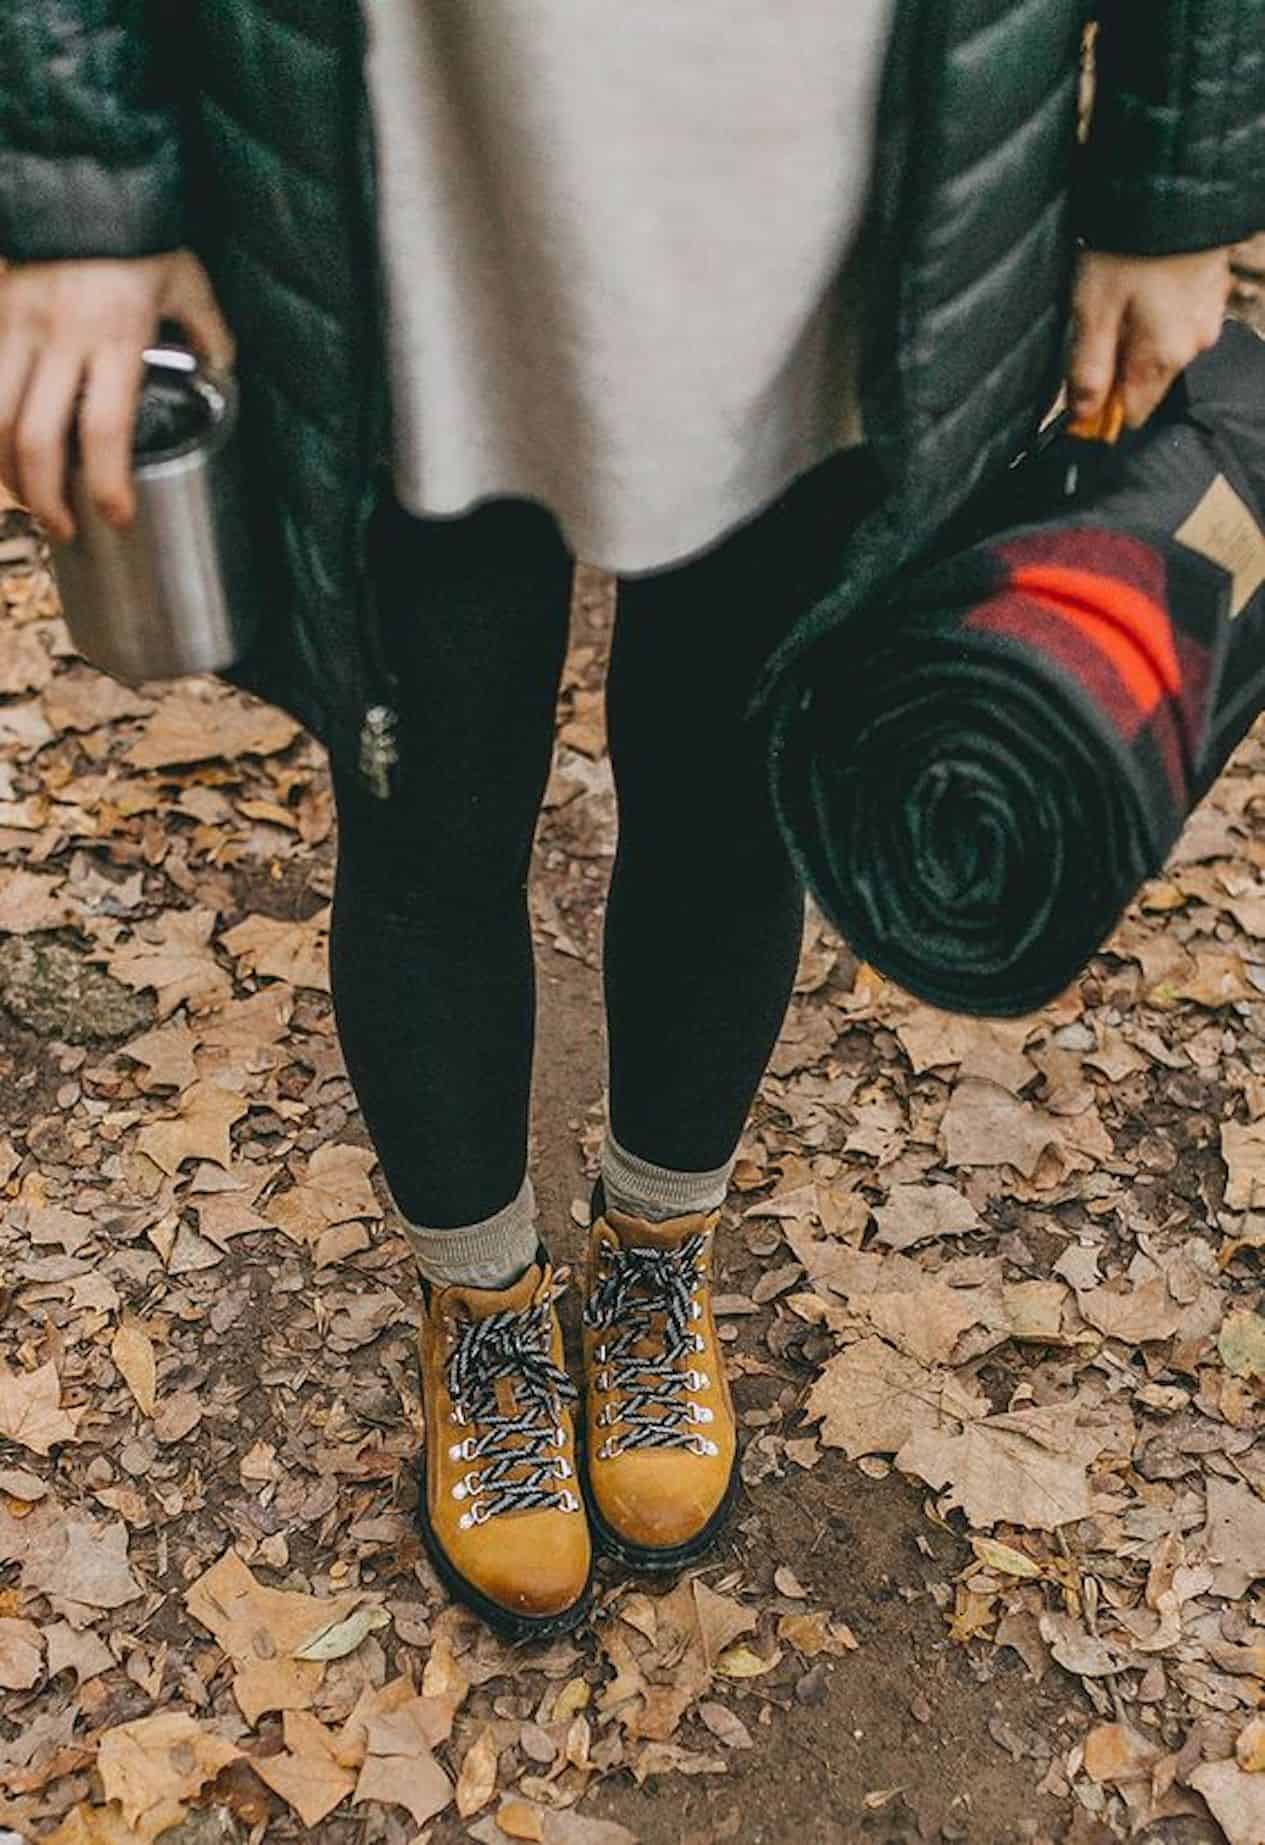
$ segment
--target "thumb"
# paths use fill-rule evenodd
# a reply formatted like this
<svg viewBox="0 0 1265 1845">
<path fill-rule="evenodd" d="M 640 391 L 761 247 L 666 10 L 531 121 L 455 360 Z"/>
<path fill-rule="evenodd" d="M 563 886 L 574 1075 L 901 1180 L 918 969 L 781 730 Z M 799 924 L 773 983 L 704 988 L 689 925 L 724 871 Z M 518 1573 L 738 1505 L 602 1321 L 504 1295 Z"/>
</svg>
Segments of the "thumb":
<svg viewBox="0 0 1265 1845">
<path fill-rule="evenodd" d="M 163 301 L 163 315 L 179 324 L 188 338 L 192 348 L 210 369 L 229 370 L 235 361 L 236 343 L 221 313 L 209 279 L 200 261 L 183 252 L 175 260 Z"/>
</svg>

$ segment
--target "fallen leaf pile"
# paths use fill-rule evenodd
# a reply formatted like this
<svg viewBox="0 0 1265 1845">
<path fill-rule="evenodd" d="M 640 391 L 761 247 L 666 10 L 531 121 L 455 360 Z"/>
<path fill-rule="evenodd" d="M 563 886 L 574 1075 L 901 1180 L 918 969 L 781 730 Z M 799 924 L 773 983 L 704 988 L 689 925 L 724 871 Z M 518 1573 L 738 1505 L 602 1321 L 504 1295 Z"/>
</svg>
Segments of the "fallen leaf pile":
<svg viewBox="0 0 1265 1845">
<path fill-rule="evenodd" d="M 742 1425 L 745 1501 L 732 1539 L 702 1568 L 657 1587 L 604 1571 L 592 1627 L 544 1648 L 509 1649 L 446 1599 L 412 1524 L 421 1418 L 412 1347 L 419 1309 L 406 1246 L 357 1114 L 334 1034 L 326 961 L 334 841 L 321 754 L 287 721 L 214 682 L 127 693 L 73 660 L 34 548 L 0 582 L 0 1080 L 9 1099 L 0 1137 L 0 1687 L 0 1828 L 66 1845 L 151 1841 L 206 1806 L 248 1836 L 637 1845 L 632 1830 L 597 1811 L 610 1790 L 655 1784 L 681 1801 L 744 1770 L 817 1705 L 840 1713 L 869 1629 L 845 1570 L 827 1582 L 814 1567 L 813 1527 L 829 1480 L 865 1546 L 865 1492 L 900 1493 L 913 1574 L 892 1592 L 933 1611 L 943 1653 L 966 1678 L 1040 1687 L 1057 1722 L 993 1720 L 992 1740 L 1076 1845 L 1186 1818 L 1238 1845 L 1265 1839 L 1265 1120 L 1265 741 L 1249 741 L 1158 879 L 1072 992 L 1037 1018 L 1006 1024 L 944 1018 L 903 998 L 810 916 L 793 1006 L 741 1152 L 722 1242 L 718 1310 Z M 598 693 L 605 616 L 597 609 L 570 656 L 533 905 L 539 936 L 577 970 L 595 970 L 615 817 Z M 846 1823 L 879 1838 L 971 1839 L 952 1788 L 911 1768 L 871 1778 Z M 806 1507 L 795 1550 L 769 1546 L 770 1505 Z M 571 1123 L 591 1174 L 603 1118 L 594 1092 Z M 917 1724 L 929 1721 L 908 1659 L 892 1678 Z"/>
</svg>

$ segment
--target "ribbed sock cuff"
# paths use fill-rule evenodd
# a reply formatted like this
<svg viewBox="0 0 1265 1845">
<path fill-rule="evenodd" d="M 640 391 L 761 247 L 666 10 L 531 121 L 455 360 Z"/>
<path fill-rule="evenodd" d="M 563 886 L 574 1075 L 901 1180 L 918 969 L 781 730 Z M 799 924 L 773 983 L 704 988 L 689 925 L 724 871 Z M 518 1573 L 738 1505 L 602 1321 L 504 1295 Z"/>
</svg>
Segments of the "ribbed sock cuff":
<svg viewBox="0 0 1265 1845">
<path fill-rule="evenodd" d="M 507 1287 L 535 1261 L 538 1244 L 534 1188 L 528 1175 L 514 1200 L 494 1215 L 478 1223 L 451 1229 L 433 1229 L 405 1223 L 405 1231 L 422 1277 L 436 1286 L 460 1285 L 488 1289 Z"/>
<path fill-rule="evenodd" d="M 618 1212 L 646 1221 L 661 1222 L 680 1216 L 713 1210 L 723 1203 L 737 1156 L 711 1171 L 681 1171 L 658 1166 L 624 1150 L 608 1129 L 601 1151 L 601 1177 L 607 1203 Z"/>
</svg>

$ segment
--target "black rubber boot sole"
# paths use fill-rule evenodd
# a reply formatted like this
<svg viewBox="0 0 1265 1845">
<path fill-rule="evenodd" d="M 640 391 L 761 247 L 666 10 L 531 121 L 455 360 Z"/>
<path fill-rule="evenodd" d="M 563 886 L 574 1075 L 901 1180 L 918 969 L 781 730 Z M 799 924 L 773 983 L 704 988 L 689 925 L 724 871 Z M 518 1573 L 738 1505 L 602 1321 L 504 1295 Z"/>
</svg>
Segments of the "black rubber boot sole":
<svg viewBox="0 0 1265 1845">
<path fill-rule="evenodd" d="M 593 1539 L 603 1552 L 634 1572 L 648 1574 L 666 1574 L 675 1572 L 706 1554 L 723 1534 L 731 1518 L 740 1495 L 741 1482 L 737 1455 L 723 1498 L 716 1511 L 695 1537 L 671 1549 L 636 1546 L 610 1528 L 598 1508 L 590 1477 L 586 1435 L 582 1426 L 577 1432 L 577 1457 L 580 1463 L 579 1474 Z"/>
<path fill-rule="evenodd" d="M 592 1564 L 582 1593 L 575 1603 L 556 1614 L 541 1616 L 519 1615 L 487 1597 L 456 1569 L 437 1538 L 428 1516 L 425 1479 L 423 1472 L 419 1478 L 419 1496 L 416 1522 L 429 1558 L 439 1578 L 454 1600 L 471 1610 L 500 1637 L 513 1643 L 545 1642 L 573 1631 L 588 1619 L 592 1607 L 594 1574 Z"/>
</svg>

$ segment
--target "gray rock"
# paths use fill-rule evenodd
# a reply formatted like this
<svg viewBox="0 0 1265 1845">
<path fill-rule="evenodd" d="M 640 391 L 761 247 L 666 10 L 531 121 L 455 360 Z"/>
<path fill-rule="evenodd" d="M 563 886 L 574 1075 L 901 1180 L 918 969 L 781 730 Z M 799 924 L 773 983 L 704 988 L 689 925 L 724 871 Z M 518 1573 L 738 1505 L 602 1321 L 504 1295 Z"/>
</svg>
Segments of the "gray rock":
<svg viewBox="0 0 1265 1845">
<path fill-rule="evenodd" d="M 152 999 L 132 991 L 86 958 L 84 954 L 59 940 L 11 936 L 0 938 L 0 1003 L 18 1022 L 43 1037 L 74 1043 L 127 1038 L 144 1031 L 153 1021 L 155 1008 Z"/>
</svg>

